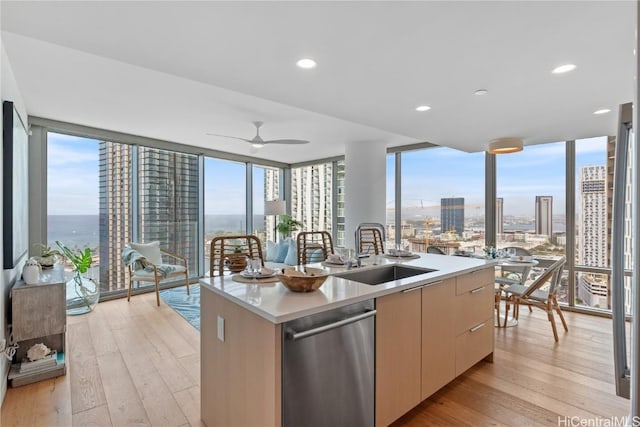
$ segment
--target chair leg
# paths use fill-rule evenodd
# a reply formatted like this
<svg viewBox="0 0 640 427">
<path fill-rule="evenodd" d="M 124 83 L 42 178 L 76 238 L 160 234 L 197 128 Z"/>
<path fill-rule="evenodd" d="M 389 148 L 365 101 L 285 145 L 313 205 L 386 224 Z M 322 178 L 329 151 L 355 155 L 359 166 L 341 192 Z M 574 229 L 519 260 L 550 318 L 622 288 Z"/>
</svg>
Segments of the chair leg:
<svg viewBox="0 0 640 427">
<path fill-rule="evenodd" d="M 188 270 L 185 270 L 185 281 L 186 285 L 187 295 L 190 295 L 189 286 L 189 281 Z"/>
<path fill-rule="evenodd" d="M 551 323 L 555 341 L 558 342 L 559 340 L 557 329 L 553 312 L 552 308 L 550 303 L 547 303 L 546 312 L 547 310 L 548 319 Z"/>
<path fill-rule="evenodd" d="M 568 327 L 566 321 L 560 308 L 557 302 L 557 300 L 555 296 L 553 298 L 553 305 L 555 308 L 560 318 L 562 323 L 565 330 L 566 331 L 568 332 Z"/>
<path fill-rule="evenodd" d="M 503 327 L 506 328 L 507 326 L 508 317 L 510 309 L 510 304 L 511 300 L 508 296 L 505 301 L 505 314 L 503 323 Z M 516 308 L 517 302 L 517 300 L 514 300 L 514 313 Z"/>
<path fill-rule="evenodd" d="M 131 271 L 129 268 L 129 278 L 128 289 L 127 300 L 129 303 L 130 299 L 132 290 L 132 285 L 133 281 Z"/>
<path fill-rule="evenodd" d="M 154 279 L 155 279 L 155 288 L 157 304 L 158 308 L 160 306 L 159 287 L 159 279 L 156 272 Z"/>
</svg>

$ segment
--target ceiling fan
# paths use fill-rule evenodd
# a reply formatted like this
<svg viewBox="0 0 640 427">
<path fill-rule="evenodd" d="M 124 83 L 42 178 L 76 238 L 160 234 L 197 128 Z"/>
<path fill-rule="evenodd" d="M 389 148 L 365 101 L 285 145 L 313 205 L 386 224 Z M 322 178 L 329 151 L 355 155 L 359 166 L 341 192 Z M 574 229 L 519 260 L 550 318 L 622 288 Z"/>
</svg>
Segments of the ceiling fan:
<svg viewBox="0 0 640 427">
<path fill-rule="evenodd" d="M 288 139 L 264 140 L 259 134 L 259 129 L 264 123 L 261 121 L 255 121 L 251 123 L 253 123 L 256 128 L 256 135 L 251 139 L 239 138 L 239 137 L 224 135 L 209 133 L 207 135 L 224 137 L 236 139 L 244 141 L 252 144 L 256 148 L 260 148 L 266 145 L 271 144 L 289 144 L 293 145 L 300 144 L 306 144 L 310 142 L 306 140 Z"/>
</svg>

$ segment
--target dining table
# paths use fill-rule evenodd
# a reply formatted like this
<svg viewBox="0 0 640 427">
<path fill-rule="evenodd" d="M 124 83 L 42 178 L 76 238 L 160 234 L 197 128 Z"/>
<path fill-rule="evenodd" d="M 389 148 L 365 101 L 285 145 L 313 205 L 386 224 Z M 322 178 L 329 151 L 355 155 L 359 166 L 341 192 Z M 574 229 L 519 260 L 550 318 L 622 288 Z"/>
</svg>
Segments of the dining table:
<svg viewBox="0 0 640 427">
<path fill-rule="evenodd" d="M 496 305 L 500 305 L 501 309 L 502 294 L 505 288 L 511 285 L 525 285 L 528 276 L 531 269 L 539 264 L 537 260 L 531 257 L 516 257 L 497 258 L 498 263 L 496 267 L 501 269 L 501 275 L 495 279 L 496 285 L 495 289 L 496 295 Z M 498 309 L 498 314 L 494 321 L 494 326 L 499 327 L 512 327 L 518 325 L 518 320 L 512 316 L 510 317 L 505 304 L 504 316 L 500 315 L 500 309 Z M 521 270 L 515 273 L 519 275 L 519 279 L 507 277 L 503 277 L 503 273 L 511 269 Z M 505 315 L 507 318 L 505 323 Z"/>
</svg>

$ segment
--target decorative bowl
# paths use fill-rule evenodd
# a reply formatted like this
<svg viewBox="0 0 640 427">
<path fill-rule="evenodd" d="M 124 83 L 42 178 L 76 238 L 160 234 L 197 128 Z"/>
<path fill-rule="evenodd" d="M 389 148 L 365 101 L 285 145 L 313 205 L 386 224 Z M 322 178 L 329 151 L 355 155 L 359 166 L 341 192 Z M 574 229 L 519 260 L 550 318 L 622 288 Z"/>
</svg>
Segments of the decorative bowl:
<svg viewBox="0 0 640 427">
<path fill-rule="evenodd" d="M 308 268 L 298 267 L 296 268 L 285 268 L 282 273 L 277 276 L 284 286 L 291 291 L 296 292 L 311 292 L 317 290 L 325 281 L 329 275 L 328 273 L 321 269 L 315 268 Z"/>
</svg>

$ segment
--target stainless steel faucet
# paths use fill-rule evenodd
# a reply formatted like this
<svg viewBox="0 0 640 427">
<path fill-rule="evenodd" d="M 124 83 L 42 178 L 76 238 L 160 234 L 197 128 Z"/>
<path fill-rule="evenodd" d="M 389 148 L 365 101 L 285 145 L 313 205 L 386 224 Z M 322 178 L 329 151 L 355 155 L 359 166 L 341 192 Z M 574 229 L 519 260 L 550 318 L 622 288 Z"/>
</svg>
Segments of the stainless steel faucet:
<svg viewBox="0 0 640 427">
<path fill-rule="evenodd" d="M 359 224 L 356 229 L 355 234 L 355 247 L 356 259 L 360 260 L 359 259 L 360 237 L 360 230 L 363 228 L 376 228 L 380 229 L 382 238 L 382 245 L 386 240 L 386 236 L 385 229 L 384 225 L 380 223 L 370 222 L 365 222 Z"/>
</svg>

